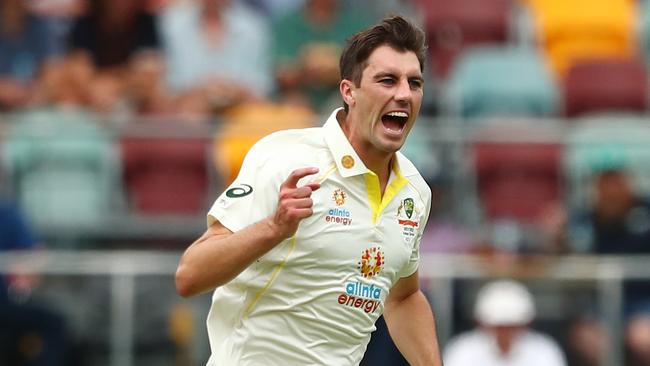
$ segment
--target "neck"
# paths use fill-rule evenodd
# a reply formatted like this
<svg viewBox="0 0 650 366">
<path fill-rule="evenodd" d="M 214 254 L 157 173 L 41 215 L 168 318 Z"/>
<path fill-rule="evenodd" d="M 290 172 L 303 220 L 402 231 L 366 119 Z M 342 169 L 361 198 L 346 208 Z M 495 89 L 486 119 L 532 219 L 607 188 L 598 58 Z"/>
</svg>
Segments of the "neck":
<svg viewBox="0 0 650 366">
<path fill-rule="evenodd" d="M 342 110 L 336 117 L 345 135 L 355 151 L 366 167 L 377 175 L 379 179 L 382 195 L 390 177 L 390 172 L 392 168 L 392 164 L 395 153 L 387 152 L 378 150 L 371 144 L 361 138 L 357 138 L 358 132 L 350 127 L 354 124 L 350 121 L 351 115 Z"/>
</svg>

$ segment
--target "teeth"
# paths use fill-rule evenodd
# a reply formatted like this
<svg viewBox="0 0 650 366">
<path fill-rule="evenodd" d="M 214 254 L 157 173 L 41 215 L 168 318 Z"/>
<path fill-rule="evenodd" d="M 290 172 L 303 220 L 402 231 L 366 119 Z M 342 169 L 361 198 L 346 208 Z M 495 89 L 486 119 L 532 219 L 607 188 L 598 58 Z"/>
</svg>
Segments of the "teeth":
<svg viewBox="0 0 650 366">
<path fill-rule="evenodd" d="M 408 118 L 408 114 L 404 112 L 391 112 L 387 114 L 388 116 L 397 117 Z"/>
</svg>

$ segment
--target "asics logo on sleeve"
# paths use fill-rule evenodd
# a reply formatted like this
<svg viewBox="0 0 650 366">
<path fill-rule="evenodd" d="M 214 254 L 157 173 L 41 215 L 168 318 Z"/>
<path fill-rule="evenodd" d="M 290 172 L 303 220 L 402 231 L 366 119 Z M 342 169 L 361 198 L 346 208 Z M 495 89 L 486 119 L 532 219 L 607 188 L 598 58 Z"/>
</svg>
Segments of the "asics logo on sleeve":
<svg viewBox="0 0 650 366">
<path fill-rule="evenodd" d="M 230 198 L 237 198 L 246 196 L 253 192 L 253 187 L 247 184 L 240 184 L 239 186 L 230 188 L 226 192 L 226 196 Z"/>
</svg>

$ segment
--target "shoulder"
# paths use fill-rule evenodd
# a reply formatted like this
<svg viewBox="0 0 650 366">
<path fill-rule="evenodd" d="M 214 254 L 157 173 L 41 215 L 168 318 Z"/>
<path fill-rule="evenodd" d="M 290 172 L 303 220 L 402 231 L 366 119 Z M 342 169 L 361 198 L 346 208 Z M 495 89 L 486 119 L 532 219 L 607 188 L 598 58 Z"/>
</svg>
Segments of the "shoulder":
<svg viewBox="0 0 650 366">
<path fill-rule="evenodd" d="M 326 146 L 321 130 L 321 128 L 289 129 L 275 132 L 268 135 L 258 141 L 250 150 L 248 155 L 257 159 L 259 166 L 276 163 L 285 165 L 297 162 L 313 161 Z"/>
</svg>

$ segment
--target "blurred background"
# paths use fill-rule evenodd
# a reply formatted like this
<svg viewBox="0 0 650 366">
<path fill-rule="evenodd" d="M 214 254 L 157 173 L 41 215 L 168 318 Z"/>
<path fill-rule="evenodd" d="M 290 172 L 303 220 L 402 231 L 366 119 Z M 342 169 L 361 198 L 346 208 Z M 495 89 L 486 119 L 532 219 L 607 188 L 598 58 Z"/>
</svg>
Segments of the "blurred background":
<svg viewBox="0 0 650 366">
<path fill-rule="evenodd" d="M 530 291 L 536 312 L 524 322 L 556 342 L 569 365 L 650 366 L 650 170 L 649 67 L 650 63 L 650 0 L 209 0 L 0 0 L 0 365 L 204 365 L 209 353 L 205 323 L 210 295 L 184 300 L 174 290 L 173 275 L 181 252 L 205 230 L 205 214 L 215 198 L 236 175 L 245 153 L 259 138 L 277 129 L 317 126 L 338 105 L 338 57 L 347 36 L 394 12 L 413 18 L 426 31 L 429 43 L 425 98 L 421 114 L 403 151 L 418 167 L 433 190 L 434 204 L 422 245 L 421 281 L 436 313 L 441 345 L 444 350 L 455 336 L 485 322 L 474 307 L 480 287 L 494 279 L 513 279 Z M 363 364 L 404 365 L 380 321 Z M 510 310 L 507 304 L 490 309 L 491 314 Z"/>
</svg>

